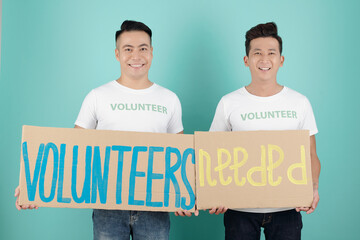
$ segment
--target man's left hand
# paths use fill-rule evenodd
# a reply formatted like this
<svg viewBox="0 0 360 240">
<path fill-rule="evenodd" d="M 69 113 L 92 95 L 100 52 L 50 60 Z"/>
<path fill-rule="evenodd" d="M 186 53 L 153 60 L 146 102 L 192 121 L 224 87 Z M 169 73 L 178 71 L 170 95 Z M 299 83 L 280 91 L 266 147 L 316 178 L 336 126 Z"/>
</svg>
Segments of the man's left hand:
<svg viewBox="0 0 360 240">
<path fill-rule="evenodd" d="M 319 194 L 317 189 L 313 191 L 313 201 L 311 207 L 297 207 L 296 210 L 297 212 L 304 211 L 308 214 L 309 214 L 315 211 L 316 208 L 318 204 L 319 200 Z"/>
</svg>

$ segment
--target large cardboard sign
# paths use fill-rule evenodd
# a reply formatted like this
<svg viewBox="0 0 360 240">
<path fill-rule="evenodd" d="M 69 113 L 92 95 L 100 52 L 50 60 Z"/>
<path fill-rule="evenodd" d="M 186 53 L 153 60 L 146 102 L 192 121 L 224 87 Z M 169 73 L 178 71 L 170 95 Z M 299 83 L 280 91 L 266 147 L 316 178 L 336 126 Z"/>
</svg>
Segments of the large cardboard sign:
<svg viewBox="0 0 360 240">
<path fill-rule="evenodd" d="M 125 209 L 155 211 L 175 211 L 180 209 L 194 212 L 195 200 L 195 159 L 192 135 L 161 134 L 95 130 L 52 128 L 24 126 L 22 140 L 20 184 L 20 204 L 35 204 L 41 207 L 100 208 L 107 209 Z"/>
<path fill-rule="evenodd" d="M 115 209 L 157 211 L 195 210 L 195 194 L 198 209 L 206 209 L 220 205 L 232 208 L 250 208 L 310 206 L 312 201 L 312 182 L 308 131 L 264 131 L 242 132 L 197 132 L 193 135 L 131 132 L 96 130 L 53 128 L 24 126 L 21 147 L 20 190 L 20 204 L 35 204 L 41 207 L 59 207 Z"/>
<path fill-rule="evenodd" d="M 254 208 L 310 206 L 312 202 L 312 180 L 309 144 L 309 131 L 262 131 L 240 132 L 195 132 L 196 165 L 196 191 L 197 205 L 199 209 L 205 209 L 217 206 L 225 206 L 229 208 Z"/>
</svg>

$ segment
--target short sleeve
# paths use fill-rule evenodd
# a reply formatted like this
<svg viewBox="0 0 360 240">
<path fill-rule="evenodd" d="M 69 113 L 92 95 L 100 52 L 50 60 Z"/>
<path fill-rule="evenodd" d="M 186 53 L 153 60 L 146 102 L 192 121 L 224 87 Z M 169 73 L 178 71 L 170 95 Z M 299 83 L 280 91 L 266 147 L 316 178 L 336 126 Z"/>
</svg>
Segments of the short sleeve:
<svg viewBox="0 0 360 240">
<path fill-rule="evenodd" d="M 228 117 L 225 111 L 225 107 L 224 98 L 222 98 L 218 104 L 211 126 L 209 131 L 231 131 L 232 129 L 232 128 L 229 122 Z"/>
<path fill-rule="evenodd" d="M 170 120 L 168 126 L 167 133 L 178 133 L 182 131 L 183 131 L 182 116 L 182 109 L 180 101 L 176 95 L 175 94 L 174 106 Z"/>
<path fill-rule="evenodd" d="M 304 105 L 304 117 L 302 120 L 302 124 L 301 129 L 310 131 L 310 136 L 314 135 L 319 132 L 318 131 L 314 115 L 311 104 L 307 98 L 305 98 Z"/>
<path fill-rule="evenodd" d="M 83 128 L 88 129 L 95 129 L 97 124 L 96 109 L 96 97 L 95 92 L 93 89 L 85 98 L 82 104 L 80 111 L 76 120 L 75 125 L 77 125 Z"/>
</svg>

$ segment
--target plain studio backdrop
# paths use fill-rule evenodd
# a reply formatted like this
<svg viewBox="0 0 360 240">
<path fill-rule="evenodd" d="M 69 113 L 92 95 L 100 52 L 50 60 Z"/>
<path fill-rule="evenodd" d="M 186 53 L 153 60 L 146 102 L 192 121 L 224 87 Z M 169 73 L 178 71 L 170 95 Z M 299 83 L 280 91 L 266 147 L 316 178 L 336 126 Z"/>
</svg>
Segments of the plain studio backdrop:
<svg viewBox="0 0 360 240">
<path fill-rule="evenodd" d="M 142 21 L 153 30 L 154 57 L 149 79 L 175 92 L 182 103 L 185 133 L 192 133 L 196 130 L 208 131 L 218 102 L 222 96 L 250 83 L 250 72 L 243 64 L 245 32 L 257 24 L 272 21 L 277 23 L 283 42 L 284 65 L 278 72 L 278 82 L 306 95 L 312 104 L 319 130 L 316 136 L 318 152 L 322 165 L 319 190 L 321 200 L 314 214 L 309 215 L 303 214 L 303 239 L 356 239 L 357 217 L 360 213 L 358 205 L 360 195 L 359 124 L 360 112 L 358 102 L 360 84 L 359 73 L 359 13 L 360 5 L 359 1 L 318 0 L 287 1 L 283 0 L 235 1 L 184 0 L 180 1 L 134 1 L 112 0 L 105 1 L 73 0 L 52 1 L 42 0 L 2 0 L 0 107 L 1 113 L 0 134 L 1 138 L 0 197 L 0 239 L 92 239 L 92 210 L 43 208 L 35 211 L 17 211 L 15 207 L 14 190 L 19 180 L 21 132 L 22 125 L 29 125 L 72 128 L 84 97 L 92 89 L 117 78 L 120 74 L 120 67 L 114 56 L 114 33 L 125 19 Z M 213 216 L 201 210 L 199 217 L 184 218 L 171 215 L 171 239 L 224 239 L 223 216 Z"/>
</svg>

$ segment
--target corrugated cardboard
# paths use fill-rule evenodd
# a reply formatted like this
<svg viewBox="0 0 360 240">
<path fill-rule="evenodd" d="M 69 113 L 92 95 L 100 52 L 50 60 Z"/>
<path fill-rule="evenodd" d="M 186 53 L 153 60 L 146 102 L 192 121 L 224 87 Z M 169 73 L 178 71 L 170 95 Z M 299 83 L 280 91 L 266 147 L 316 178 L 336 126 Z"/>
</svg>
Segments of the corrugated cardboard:
<svg viewBox="0 0 360 240">
<path fill-rule="evenodd" d="M 284 131 L 218 132 L 197 132 L 193 135 L 150 133 L 54 128 L 23 126 L 20 180 L 20 204 L 35 204 L 42 207 L 94 208 L 157 211 L 195 210 L 195 193 L 198 209 L 206 209 L 217 206 L 225 206 L 231 208 L 254 208 L 310 206 L 312 199 L 312 187 L 309 138 L 309 132 L 304 130 Z M 196 181 L 195 178 L 195 156 L 196 158 Z"/>
<path fill-rule="evenodd" d="M 20 183 L 21 192 L 19 202 L 21 204 L 35 204 L 40 207 L 98 208 L 105 209 L 124 209 L 154 211 L 175 211 L 180 209 L 194 211 L 195 199 L 195 165 L 193 143 L 193 135 L 127 132 L 99 130 L 71 129 L 23 126 L 21 160 Z"/>
<path fill-rule="evenodd" d="M 309 144 L 309 131 L 261 131 L 239 132 L 195 132 L 196 168 L 196 196 L 198 209 L 205 209 L 217 206 L 225 206 L 229 208 L 243 208 L 296 207 L 311 205 L 313 196 Z"/>
</svg>

